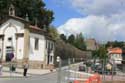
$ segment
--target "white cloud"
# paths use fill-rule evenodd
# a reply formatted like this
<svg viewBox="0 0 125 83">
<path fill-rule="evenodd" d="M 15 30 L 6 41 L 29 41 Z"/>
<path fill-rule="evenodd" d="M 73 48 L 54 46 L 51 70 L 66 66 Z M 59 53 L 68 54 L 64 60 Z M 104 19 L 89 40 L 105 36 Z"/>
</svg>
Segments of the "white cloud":
<svg viewBox="0 0 125 83">
<path fill-rule="evenodd" d="M 125 0 L 70 0 L 70 4 L 71 3 L 73 8 L 74 8 L 81 13 L 91 14 L 96 15 L 110 15 L 123 12 L 125 9 Z"/>
<path fill-rule="evenodd" d="M 69 4 L 70 0 L 50 0 L 55 3 L 55 6 L 62 7 L 64 7 Z"/>
<path fill-rule="evenodd" d="M 58 31 L 67 35 L 80 33 L 81 32 L 83 33 L 85 37 L 90 37 L 94 38 L 99 41 L 103 41 L 118 40 L 125 40 L 125 0 L 69 0 L 71 5 L 73 8 L 81 13 L 85 14 L 88 16 L 81 18 L 74 18 L 70 19 L 64 24 L 58 27 Z"/>
<path fill-rule="evenodd" d="M 77 34 L 81 32 L 85 35 L 84 36 L 88 38 L 89 37 L 95 38 L 96 40 L 101 41 L 118 40 L 116 39 L 121 40 L 125 40 L 125 21 L 123 22 L 124 21 L 120 22 L 115 22 L 114 19 L 116 20 L 120 20 L 117 15 L 115 15 L 111 18 L 109 18 L 105 16 L 98 16 L 90 15 L 84 18 L 73 18 L 68 20 L 65 24 L 60 26 L 58 29 L 59 32 L 62 33 L 66 34 L 67 35 L 73 34 Z"/>
</svg>

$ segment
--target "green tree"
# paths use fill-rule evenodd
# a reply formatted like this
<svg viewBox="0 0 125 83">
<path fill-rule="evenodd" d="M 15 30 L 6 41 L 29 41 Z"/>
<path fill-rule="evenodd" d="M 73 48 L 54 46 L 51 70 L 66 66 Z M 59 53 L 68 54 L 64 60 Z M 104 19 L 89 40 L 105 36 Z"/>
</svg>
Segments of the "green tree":
<svg viewBox="0 0 125 83">
<path fill-rule="evenodd" d="M 81 33 L 77 35 L 75 39 L 75 45 L 74 43 L 75 47 L 76 47 L 82 50 L 85 50 L 86 48 L 85 41 L 84 43 L 84 38 L 82 34 L 83 33 Z"/>
<path fill-rule="evenodd" d="M 92 50 L 92 58 L 96 59 L 99 55 L 98 50 L 94 50 L 93 52 Z"/>
<path fill-rule="evenodd" d="M 123 48 L 124 44 L 124 42 L 118 41 L 113 41 L 109 42 L 109 40 L 106 44 L 106 48 L 111 47 L 118 47 Z"/>
<path fill-rule="evenodd" d="M 105 47 L 106 46 L 100 46 L 100 48 L 98 50 L 98 54 L 97 54 L 100 59 L 105 59 L 109 56 L 107 56 L 107 51 Z"/>
<path fill-rule="evenodd" d="M 113 43 L 113 47 L 121 47 L 121 49 L 124 45 L 124 43 L 122 42 L 114 41 Z"/>
<path fill-rule="evenodd" d="M 49 29 L 49 34 L 51 35 L 52 39 L 56 40 L 59 39 L 59 35 L 56 28 L 54 26 L 50 26 Z"/>
<path fill-rule="evenodd" d="M 54 18 L 53 16 L 53 12 L 52 11 L 47 9 L 46 7 L 45 9 L 45 2 L 44 4 L 43 0 L 0 0 L 0 20 L 5 19 L 6 16 L 8 16 L 8 11 L 10 10 L 8 10 L 11 4 L 13 4 L 15 8 L 15 12 L 16 16 L 20 17 L 25 19 L 26 18 L 26 14 L 28 14 L 30 23 L 34 25 L 35 24 L 37 24 L 39 27 L 48 29 L 49 24 L 51 23 Z"/>
<path fill-rule="evenodd" d="M 75 37 L 72 33 L 68 38 L 67 41 L 69 43 L 73 45 L 74 45 Z"/>
<path fill-rule="evenodd" d="M 67 42 L 67 39 L 65 35 L 63 34 L 61 34 L 60 37 L 64 42 Z"/>
</svg>

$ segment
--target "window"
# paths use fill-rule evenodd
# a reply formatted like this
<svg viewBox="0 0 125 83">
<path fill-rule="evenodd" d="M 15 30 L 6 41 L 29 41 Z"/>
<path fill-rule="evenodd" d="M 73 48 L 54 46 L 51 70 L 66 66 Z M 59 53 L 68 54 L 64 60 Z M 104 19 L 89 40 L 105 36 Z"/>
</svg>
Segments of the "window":
<svg viewBox="0 0 125 83">
<path fill-rule="evenodd" d="M 46 43 L 46 48 L 50 49 L 51 50 L 55 49 L 54 48 L 54 43 L 50 41 L 49 41 L 47 42 Z"/>
<path fill-rule="evenodd" d="M 50 49 L 50 42 L 48 42 L 48 49 Z"/>
<path fill-rule="evenodd" d="M 10 37 L 9 36 L 8 41 L 11 41 L 12 39 L 12 37 Z"/>
<path fill-rule="evenodd" d="M 53 43 L 51 41 L 51 51 L 53 48 Z"/>
<path fill-rule="evenodd" d="M 52 51 L 54 48 L 54 43 L 52 43 Z"/>
<path fill-rule="evenodd" d="M 51 45 L 51 41 L 49 44 L 49 47 L 50 51 L 52 46 Z"/>
<path fill-rule="evenodd" d="M 53 56 L 50 56 L 50 63 L 54 62 L 53 61 Z"/>
<path fill-rule="evenodd" d="M 53 42 L 50 42 L 50 49 L 53 50 Z"/>
<path fill-rule="evenodd" d="M 38 48 L 39 40 L 38 38 L 35 38 L 35 50 L 38 50 L 39 46 Z"/>
<path fill-rule="evenodd" d="M 11 46 L 7 46 L 6 49 L 12 49 L 12 47 Z"/>
</svg>

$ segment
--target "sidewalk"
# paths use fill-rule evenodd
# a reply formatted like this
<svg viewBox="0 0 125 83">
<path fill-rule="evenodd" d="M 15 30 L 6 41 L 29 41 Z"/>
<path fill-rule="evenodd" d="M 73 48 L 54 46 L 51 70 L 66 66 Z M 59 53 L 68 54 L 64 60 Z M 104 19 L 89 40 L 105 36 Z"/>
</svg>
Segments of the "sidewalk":
<svg viewBox="0 0 125 83">
<path fill-rule="evenodd" d="M 8 67 L 3 67 L 2 71 L 2 75 L 0 75 L 0 77 L 23 77 L 23 69 L 19 68 L 16 68 L 16 71 L 11 73 L 10 72 Z M 28 69 L 27 76 L 36 76 L 45 74 L 50 73 L 52 72 L 48 69 Z M 55 72 L 55 69 L 54 70 Z"/>
<path fill-rule="evenodd" d="M 0 74 L 0 78 L 3 77 L 23 77 L 23 69 L 21 68 L 16 68 L 16 71 L 12 73 L 10 73 L 9 68 L 10 67 L 3 67 L 2 70 L 3 71 L 1 76 Z M 37 76 L 47 74 L 52 72 L 48 69 L 28 69 L 27 76 Z M 74 63 L 76 64 L 71 64 L 70 67 L 71 67 L 76 66 L 78 66 L 83 63 Z M 69 67 L 70 66 L 65 66 L 61 67 L 61 70 L 67 70 Z M 52 70 L 54 71 L 53 72 L 57 71 L 59 69 L 57 68 Z"/>
</svg>

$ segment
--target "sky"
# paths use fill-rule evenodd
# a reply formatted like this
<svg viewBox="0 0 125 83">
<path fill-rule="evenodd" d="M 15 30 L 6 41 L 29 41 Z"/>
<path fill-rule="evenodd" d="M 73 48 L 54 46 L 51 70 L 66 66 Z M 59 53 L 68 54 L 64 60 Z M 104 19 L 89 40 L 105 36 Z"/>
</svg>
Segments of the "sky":
<svg viewBox="0 0 125 83">
<path fill-rule="evenodd" d="M 54 12 L 54 16 L 55 18 L 53 22 L 52 23 L 57 29 L 60 34 L 62 34 L 62 33 L 68 36 L 71 34 L 75 34 L 75 35 L 81 32 L 84 36 L 86 38 L 95 38 L 96 40 L 101 42 L 106 41 L 115 41 L 113 40 L 121 41 L 125 41 L 125 0 L 44 0 L 46 7 Z"/>
</svg>

